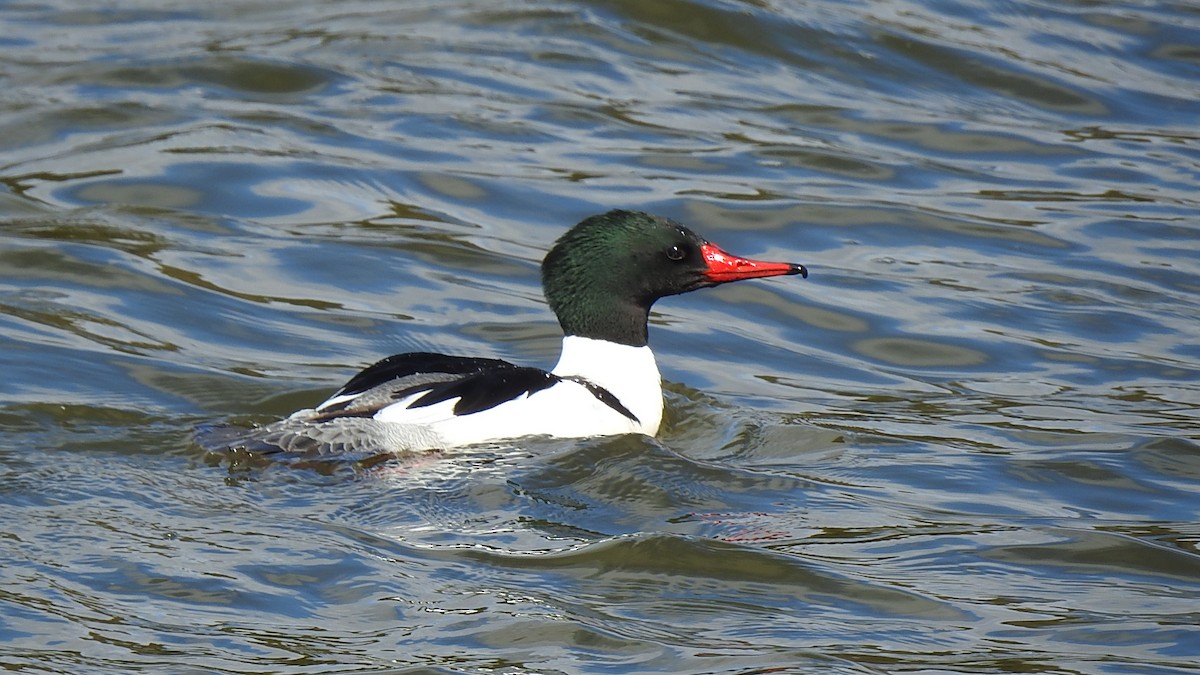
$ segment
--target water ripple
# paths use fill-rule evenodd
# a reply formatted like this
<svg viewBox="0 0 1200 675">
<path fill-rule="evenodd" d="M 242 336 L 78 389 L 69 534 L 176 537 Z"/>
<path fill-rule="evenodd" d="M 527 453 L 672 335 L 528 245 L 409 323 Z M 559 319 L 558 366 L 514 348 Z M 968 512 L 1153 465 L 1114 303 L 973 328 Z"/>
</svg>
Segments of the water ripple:
<svg viewBox="0 0 1200 675">
<path fill-rule="evenodd" d="M 569 672 L 1183 672 L 1196 664 L 1200 462 L 1197 228 L 1197 14 L 1191 4 L 941 1 L 758 3 L 610 0 L 502 7 L 480 2 L 179 5 L 130 1 L 118 8 L 52 1 L 0 8 L 0 170 L 1 500 L 10 516 L 0 530 L 0 659 L 24 671 Z M 726 287 L 660 302 L 650 333 L 668 387 L 666 422 L 659 438 L 531 441 L 359 467 L 222 462 L 190 444 L 197 424 L 265 422 L 318 401 L 357 368 L 391 352 L 434 349 L 551 365 L 560 337 L 538 289 L 536 262 L 563 227 L 611 207 L 638 207 L 676 217 L 735 253 L 805 262 L 812 277 Z"/>
</svg>

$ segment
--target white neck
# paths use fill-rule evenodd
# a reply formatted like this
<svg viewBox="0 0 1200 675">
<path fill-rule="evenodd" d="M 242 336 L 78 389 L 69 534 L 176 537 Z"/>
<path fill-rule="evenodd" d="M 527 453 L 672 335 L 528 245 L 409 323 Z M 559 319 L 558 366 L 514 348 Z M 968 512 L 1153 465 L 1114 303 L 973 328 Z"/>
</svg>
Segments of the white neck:
<svg viewBox="0 0 1200 675">
<path fill-rule="evenodd" d="M 555 375 L 580 377 L 611 392 L 629 410 L 636 416 L 641 424 L 643 433 L 655 435 L 661 422 L 663 407 L 661 379 L 653 354 L 648 346 L 634 347 L 607 341 L 576 336 L 565 336 L 559 361 L 552 371 Z"/>
</svg>

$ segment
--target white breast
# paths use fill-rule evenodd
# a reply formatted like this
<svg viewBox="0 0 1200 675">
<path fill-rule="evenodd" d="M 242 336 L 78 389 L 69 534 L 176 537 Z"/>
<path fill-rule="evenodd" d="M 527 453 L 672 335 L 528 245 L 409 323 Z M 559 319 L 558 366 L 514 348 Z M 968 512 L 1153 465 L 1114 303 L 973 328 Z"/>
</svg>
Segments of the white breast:
<svg viewBox="0 0 1200 675">
<path fill-rule="evenodd" d="M 578 376 L 609 391 L 638 418 L 641 427 L 636 431 L 655 436 L 662 421 L 663 399 L 660 376 L 653 353 L 648 346 L 636 347 L 576 336 L 568 336 L 564 338 L 560 360 L 551 372 L 562 377 Z"/>
</svg>

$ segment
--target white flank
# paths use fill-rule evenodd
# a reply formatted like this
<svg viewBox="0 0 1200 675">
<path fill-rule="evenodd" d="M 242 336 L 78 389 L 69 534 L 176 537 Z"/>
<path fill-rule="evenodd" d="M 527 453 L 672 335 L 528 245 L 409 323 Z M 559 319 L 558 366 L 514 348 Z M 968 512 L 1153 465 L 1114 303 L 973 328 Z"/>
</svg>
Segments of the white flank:
<svg viewBox="0 0 1200 675">
<path fill-rule="evenodd" d="M 579 377 L 606 389 L 639 419 L 635 422 L 598 399 L 584 385 L 566 380 L 531 395 L 525 394 L 489 409 L 459 417 L 452 412 L 458 398 L 419 408 L 406 408 L 420 393 L 379 410 L 374 420 L 399 427 L 421 427 L 439 440 L 442 448 L 534 435 L 569 438 L 635 433 L 655 435 L 661 422 L 663 403 L 660 376 L 652 353 L 648 347 L 633 347 L 576 336 L 564 337 L 562 356 L 552 372 L 563 377 Z"/>
</svg>

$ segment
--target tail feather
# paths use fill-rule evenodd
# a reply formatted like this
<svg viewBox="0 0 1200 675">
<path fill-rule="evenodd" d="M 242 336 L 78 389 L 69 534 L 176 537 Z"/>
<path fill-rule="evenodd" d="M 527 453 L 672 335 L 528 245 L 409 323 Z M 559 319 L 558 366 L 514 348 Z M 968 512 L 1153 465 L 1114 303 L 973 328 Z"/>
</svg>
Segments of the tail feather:
<svg viewBox="0 0 1200 675">
<path fill-rule="evenodd" d="M 384 455 L 397 455 L 409 452 L 436 448 L 438 444 L 430 432 L 411 429 L 398 429 L 370 418 L 350 418 L 332 419 L 317 423 L 291 418 L 265 425 L 247 428 L 227 424 L 207 425 L 198 429 L 195 438 L 197 443 L 208 452 L 216 454 L 246 454 L 272 460 L 361 461 Z"/>
</svg>

